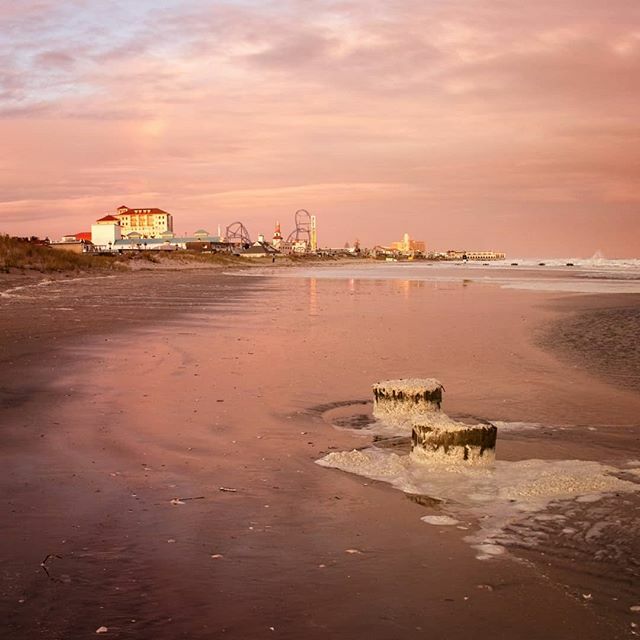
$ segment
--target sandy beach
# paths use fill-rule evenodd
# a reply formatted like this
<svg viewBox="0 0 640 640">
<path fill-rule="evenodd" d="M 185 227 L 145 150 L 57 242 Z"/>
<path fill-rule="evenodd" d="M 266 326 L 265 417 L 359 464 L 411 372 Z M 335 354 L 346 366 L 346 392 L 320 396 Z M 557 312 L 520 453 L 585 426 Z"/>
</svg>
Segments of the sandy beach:
<svg viewBox="0 0 640 640">
<path fill-rule="evenodd" d="M 6 289 L 0 300 L 0 386 L 2 537 L 2 638 L 89 638 L 102 626 L 114 638 L 436 638 L 611 639 L 632 637 L 640 620 L 640 538 L 637 533 L 640 517 L 640 434 L 636 336 L 640 294 L 513 288 L 502 280 L 516 277 L 554 283 L 563 273 L 478 276 L 478 270 L 433 267 L 433 278 L 342 275 L 318 269 L 289 269 L 286 274 L 210 271 L 144 272 L 67 279 Z M 499 423 L 498 458 L 504 465 L 528 460 L 593 462 L 593 478 L 619 477 L 622 489 L 550 502 L 502 523 L 495 557 L 480 559 L 477 544 L 488 521 L 476 510 L 433 502 L 427 493 L 415 497 L 373 478 L 315 464 L 330 453 L 369 450 L 376 437 L 368 429 L 372 383 L 385 378 L 432 376 L 443 381 L 448 414 Z M 421 517 L 454 517 L 458 526 L 427 524 Z M 388 452 L 390 444 L 381 439 L 377 451 Z M 397 455 L 406 450 L 406 441 L 397 441 Z"/>
</svg>

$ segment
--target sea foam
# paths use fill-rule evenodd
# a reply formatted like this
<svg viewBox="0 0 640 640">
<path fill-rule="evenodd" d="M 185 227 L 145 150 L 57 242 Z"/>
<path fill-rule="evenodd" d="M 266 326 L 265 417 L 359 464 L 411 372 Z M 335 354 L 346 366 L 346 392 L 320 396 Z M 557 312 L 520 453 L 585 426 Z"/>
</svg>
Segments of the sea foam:
<svg viewBox="0 0 640 640">
<path fill-rule="evenodd" d="M 510 527 L 532 514 L 544 511 L 549 505 L 558 501 L 594 501 L 613 493 L 640 491 L 640 484 L 616 477 L 619 469 L 593 461 L 532 459 L 514 462 L 498 461 L 491 467 L 478 467 L 463 465 L 431 466 L 415 462 L 407 455 L 400 455 L 374 446 L 367 449 L 331 453 L 317 461 L 320 466 L 333 468 L 390 484 L 403 492 L 414 495 L 426 495 L 441 501 L 447 517 L 457 520 L 477 523 L 479 528 L 465 539 L 477 550 L 479 559 L 487 559 L 499 554 L 504 544 L 515 541 Z"/>
</svg>

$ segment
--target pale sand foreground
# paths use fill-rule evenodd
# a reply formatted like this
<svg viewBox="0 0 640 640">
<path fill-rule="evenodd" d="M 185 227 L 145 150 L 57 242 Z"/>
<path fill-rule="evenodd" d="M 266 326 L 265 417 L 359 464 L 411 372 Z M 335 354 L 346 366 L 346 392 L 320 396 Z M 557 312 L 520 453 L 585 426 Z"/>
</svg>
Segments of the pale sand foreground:
<svg viewBox="0 0 640 640">
<path fill-rule="evenodd" d="M 335 429 L 323 417 L 338 404 L 370 399 L 371 382 L 386 378 L 433 375 L 444 382 L 446 411 L 498 420 L 581 426 L 577 429 L 505 434 L 499 443 L 499 458 L 579 458 L 622 462 L 637 454 L 640 395 L 613 387 L 533 346 L 533 328 L 560 316 L 550 302 L 559 296 L 457 284 L 250 279 L 216 274 L 143 274 L 45 287 L 20 299 L 2 300 L 1 445 L 3 521 L 2 548 L 2 638 L 83 638 L 105 625 L 111 638 L 466 638 L 625 638 L 632 629 L 635 584 L 609 561 L 593 568 L 577 550 L 554 555 L 551 548 L 513 550 L 513 558 L 481 562 L 457 528 L 428 526 L 419 518 L 440 513 L 382 484 L 314 465 L 324 453 L 368 445 L 370 436 Z M 637 566 L 637 540 L 627 540 L 622 560 Z M 627 508 L 637 514 L 638 502 L 630 497 Z"/>
</svg>

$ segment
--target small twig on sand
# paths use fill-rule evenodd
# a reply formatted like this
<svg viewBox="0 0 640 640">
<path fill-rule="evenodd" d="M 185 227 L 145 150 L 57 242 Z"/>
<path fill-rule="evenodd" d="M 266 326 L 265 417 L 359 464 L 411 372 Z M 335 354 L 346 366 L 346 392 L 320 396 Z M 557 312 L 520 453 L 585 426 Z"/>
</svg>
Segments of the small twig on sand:
<svg viewBox="0 0 640 640">
<path fill-rule="evenodd" d="M 200 496 L 196 497 L 192 497 L 174 498 L 169 502 L 173 505 L 179 505 L 183 504 L 187 501 L 205 499 L 205 496 Z"/>
<path fill-rule="evenodd" d="M 49 572 L 47 568 L 46 564 L 49 560 L 53 558 L 62 559 L 62 557 L 56 554 L 47 554 L 43 561 L 40 564 L 48 578 L 53 581 L 60 582 L 60 580 L 53 577 Z"/>
<path fill-rule="evenodd" d="M 224 487 L 220 487 L 219 490 L 223 492 L 230 492 L 234 493 L 237 492 L 237 489 L 233 488 Z"/>
</svg>

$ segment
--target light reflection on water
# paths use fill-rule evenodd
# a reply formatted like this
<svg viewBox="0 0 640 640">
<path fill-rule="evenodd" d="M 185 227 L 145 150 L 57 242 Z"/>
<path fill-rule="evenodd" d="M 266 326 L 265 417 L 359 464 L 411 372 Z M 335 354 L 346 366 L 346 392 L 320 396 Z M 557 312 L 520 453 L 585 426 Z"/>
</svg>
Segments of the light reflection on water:
<svg viewBox="0 0 640 640">
<path fill-rule="evenodd" d="M 452 283 L 468 286 L 473 283 L 493 285 L 507 288 L 546 291 L 558 291 L 584 293 L 640 293 L 640 262 L 616 268 L 593 265 L 586 267 L 552 267 L 524 266 L 513 267 L 502 264 L 478 264 L 406 263 L 382 264 L 370 263 L 351 265 L 304 267 L 293 269 L 256 269 L 248 274 L 244 272 L 241 274 L 255 277 L 266 276 L 277 278 L 309 278 L 329 280 L 348 280 L 350 287 L 355 287 L 351 283 L 367 280 L 409 283 L 415 282 Z M 240 275 L 237 271 L 230 275 Z"/>
</svg>

